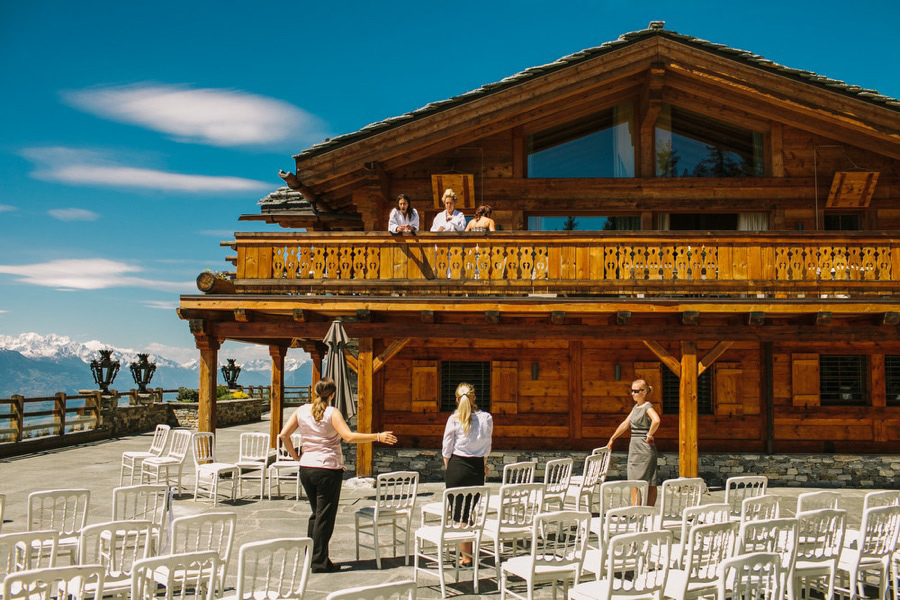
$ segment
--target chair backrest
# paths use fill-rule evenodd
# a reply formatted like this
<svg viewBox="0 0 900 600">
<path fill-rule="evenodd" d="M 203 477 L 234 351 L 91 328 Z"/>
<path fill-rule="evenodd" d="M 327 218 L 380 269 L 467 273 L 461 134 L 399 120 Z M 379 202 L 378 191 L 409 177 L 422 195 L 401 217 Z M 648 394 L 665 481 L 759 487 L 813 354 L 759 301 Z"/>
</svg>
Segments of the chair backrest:
<svg viewBox="0 0 900 600">
<path fill-rule="evenodd" d="M 60 533 L 53 530 L 16 533 L 0 535 L 0 580 L 6 575 L 15 572 L 56 566 L 56 562 Z"/>
<path fill-rule="evenodd" d="M 534 477 L 537 463 L 534 461 L 523 461 L 504 465 L 502 473 L 501 485 L 525 483 L 529 484 L 534 482 Z"/>
<path fill-rule="evenodd" d="M 0 531 L 2 531 L 3 524 L 4 520 L 4 516 L 5 508 L 6 498 L 5 494 L 0 494 Z"/>
<path fill-rule="evenodd" d="M 210 432 L 193 432 L 191 440 L 191 445 L 194 464 L 199 465 L 216 462 L 215 455 L 215 434 Z"/>
<path fill-rule="evenodd" d="M 79 566 L 73 566 L 44 568 L 18 572 L 6 576 L 3 582 L 3 592 L 2 596 L 4 600 L 50 600 L 50 598 L 77 598 L 81 600 L 100 600 L 103 595 L 104 572 L 102 567 L 98 565 Z"/>
<path fill-rule="evenodd" d="M 443 491 L 442 500 L 443 507 L 441 519 L 442 531 L 447 532 L 465 530 L 470 533 L 480 534 L 483 529 L 488 509 L 488 502 L 491 490 L 486 486 L 471 486 L 446 489 Z"/>
<path fill-rule="evenodd" d="M 119 487 L 113 490 L 112 520 L 149 520 L 157 529 L 164 526 L 168 512 L 168 487 L 163 484 L 150 484 Z"/>
<path fill-rule="evenodd" d="M 556 511 L 537 514 L 533 521 L 531 552 L 533 571 L 539 572 L 545 569 L 562 570 L 570 568 L 579 573 L 583 563 L 591 516 L 587 511 Z"/>
<path fill-rule="evenodd" d="M 684 583 L 709 582 L 715 581 L 718 575 L 718 568 L 721 563 L 733 555 L 738 535 L 738 524 L 729 521 L 696 526 L 692 528 L 685 545 L 685 557 L 684 569 L 688 575 Z"/>
<path fill-rule="evenodd" d="M 565 494 L 569 486 L 574 459 L 570 458 L 557 459 L 548 461 L 545 468 L 544 483 L 544 491 L 545 497 L 552 494 L 557 495 Z"/>
<path fill-rule="evenodd" d="M 819 491 L 806 493 L 798 495 L 796 514 L 807 511 L 814 511 L 822 509 L 837 509 L 840 496 L 839 492 L 827 491 Z"/>
<path fill-rule="evenodd" d="M 605 546 L 612 537 L 618 535 L 651 531 L 654 524 L 655 511 L 654 507 L 638 506 L 628 506 L 609 510 L 603 515 L 603 525 L 601 539 L 601 545 Z"/>
<path fill-rule="evenodd" d="M 896 506 L 900 505 L 900 491 L 888 490 L 890 491 L 880 491 L 870 492 L 865 495 L 864 500 L 863 510 L 870 508 L 874 508 L 886 506 Z"/>
<path fill-rule="evenodd" d="M 72 535 L 77 533 L 85 526 L 90 499 L 90 490 L 84 489 L 60 489 L 34 492 L 28 495 L 27 516 L 27 530 L 32 531 L 45 530 L 49 529 L 57 531 L 64 535 Z"/>
<path fill-rule="evenodd" d="M 725 494 L 725 503 L 729 504 L 732 516 L 741 516 L 742 501 L 747 498 L 763 495 L 766 493 L 768 480 L 766 476 L 740 476 L 726 479 Z"/>
<path fill-rule="evenodd" d="M 608 510 L 630 506 L 632 505 L 631 495 L 633 488 L 637 488 L 642 498 L 646 498 L 649 487 L 648 482 L 636 480 L 626 480 L 622 481 L 605 482 L 600 485 L 600 516 L 604 515 Z"/>
<path fill-rule="evenodd" d="M 275 458 L 276 462 L 294 462 L 293 457 L 285 450 L 283 442 L 281 438 L 277 436 L 276 441 L 276 454 Z M 302 445 L 302 435 L 297 433 L 291 435 L 291 441 L 294 447 L 298 452 Z"/>
<path fill-rule="evenodd" d="M 605 447 L 594 448 L 591 453 L 603 456 L 603 460 L 601 466 L 601 483 L 606 481 L 606 479 L 611 462 L 611 451 L 609 447 L 603 446 Z"/>
<path fill-rule="evenodd" d="M 774 519 L 780 517 L 780 501 L 778 497 L 773 495 L 764 495 L 760 496 L 745 498 L 742 503 L 741 512 L 741 522 Z"/>
<path fill-rule="evenodd" d="M 846 529 L 847 511 L 830 508 L 809 511 L 805 511 L 797 516 L 798 525 L 797 544 L 797 561 L 818 562 L 837 561 L 840 556 Z"/>
<path fill-rule="evenodd" d="M 192 431 L 185 429 L 175 429 L 170 432 L 171 441 L 166 457 L 174 459 L 180 463 L 183 463 L 191 449 L 191 442 L 193 435 Z"/>
<path fill-rule="evenodd" d="M 859 543 L 860 557 L 865 558 L 881 559 L 895 551 L 900 527 L 900 506 L 885 506 L 883 507 L 871 508 L 864 510 L 860 529 L 861 539 Z"/>
<path fill-rule="evenodd" d="M 376 479 L 376 504 L 375 508 L 376 518 L 378 513 L 385 510 L 392 511 L 412 511 L 416 505 L 419 473 L 412 471 L 399 471 L 379 474 Z"/>
<path fill-rule="evenodd" d="M 604 463 L 607 459 L 607 455 L 597 453 L 589 455 L 585 458 L 580 485 L 583 490 L 589 490 L 600 483 L 604 474 Z"/>
<path fill-rule="evenodd" d="M 692 529 L 697 526 L 720 523 L 726 523 L 730 522 L 730 509 L 729 504 L 719 503 L 717 504 L 709 504 L 685 508 L 682 514 L 680 540 L 687 540 Z M 686 547 L 682 547 L 682 556 L 686 556 Z"/>
<path fill-rule="evenodd" d="M 779 558 L 775 553 L 757 552 L 733 557 L 725 560 L 720 566 L 720 572 L 718 586 L 718 599 L 723 600 L 730 599 L 753 600 L 768 600 L 781 597 Z"/>
<path fill-rule="evenodd" d="M 497 524 L 499 530 L 508 527 L 531 527 L 535 516 L 541 511 L 544 488 L 543 484 L 535 483 L 503 484 L 500 489 L 500 498 Z"/>
<path fill-rule="evenodd" d="M 170 430 L 170 426 L 165 424 L 158 424 L 155 429 L 149 452 L 155 456 L 161 456 L 165 449 L 168 436 Z"/>
<path fill-rule="evenodd" d="M 785 573 L 791 573 L 797 556 L 798 522 L 796 518 L 784 518 L 745 522 L 741 524 L 738 545 L 737 554 L 746 554 L 758 552 L 776 553 L 779 557 L 779 568 Z"/>
<path fill-rule="evenodd" d="M 671 548 L 673 533 L 669 531 L 652 531 L 619 535 L 612 538 L 606 552 L 606 566 L 604 582 L 606 589 L 606 598 L 633 596 L 648 596 L 652 594 L 660 594 L 665 587 L 669 569 Z"/>
<path fill-rule="evenodd" d="M 243 432 L 240 436 L 239 462 L 257 462 L 265 464 L 268 459 L 270 439 L 268 433 L 249 432 Z"/>
<path fill-rule="evenodd" d="M 223 563 L 227 565 L 231 555 L 236 521 L 236 514 L 231 512 L 212 512 L 176 518 L 172 522 L 172 534 L 170 550 L 173 553 L 185 553 L 209 551 L 215 551 Z"/>
<path fill-rule="evenodd" d="M 417 582 L 410 580 L 352 588 L 329 593 L 325 600 L 416 600 Z"/>
<path fill-rule="evenodd" d="M 217 584 L 217 575 L 220 565 L 220 558 L 214 551 L 173 554 L 140 560 L 133 565 L 131 584 L 131 600 L 155 600 L 161 597 L 157 593 L 158 582 L 165 586 L 164 597 L 167 600 L 193 598 L 197 600 L 213 600 Z"/>
<path fill-rule="evenodd" d="M 704 482 L 702 478 L 678 478 L 664 481 L 661 490 L 659 514 L 659 525 L 669 521 L 681 522 L 684 509 L 699 505 L 703 494 Z"/>
<path fill-rule="evenodd" d="M 104 567 L 106 579 L 118 579 L 130 577 L 134 563 L 150 556 L 151 541 L 151 522 L 146 520 L 121 520 L 89 525 L 82 529 L 79 541 L 78 564 L 98 564 Z"/>
<path fill-rule="evenodd" d="M 246 600 L 256 598 L 302 598 L 306 589 L 310 570 L 312 550 L 312 538 L 300 537 L 298 538 L 282 538 L 244 544 L 239 548 L 238 571 L 236 594 L 237 600 Z"/>
</svg>

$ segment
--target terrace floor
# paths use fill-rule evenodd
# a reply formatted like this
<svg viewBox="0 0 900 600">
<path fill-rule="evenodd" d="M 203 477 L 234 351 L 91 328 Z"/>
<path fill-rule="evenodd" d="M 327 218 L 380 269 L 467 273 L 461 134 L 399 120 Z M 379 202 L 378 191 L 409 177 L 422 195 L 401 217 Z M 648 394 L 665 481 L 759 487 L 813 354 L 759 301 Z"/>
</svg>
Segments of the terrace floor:
<svg viewBox="0 0 900 600">
<path fill-rule="evenodd" d="M 86 487 L 92 491 L 88 523 L 97 523 L 111 519 L 112 489 L 118 486 L 121 453 L 130 450 L 147 450 L 152 434 L 144 434 L 0 460 L 0 493 L 6 494 L 6 510 L 2 533 L 25 531 L 26 501 L 28 493 L 39 490 L 69 487 Z M 345 482 L 330 554 L 332 559 L 342 567 L 339 573 L 311 574 L 306 598 L 320 599 L 330 592 L 346 588 L 413 578 L 413 566 L 403 566 L 403 559 L 383 559 L 383 570 L 377 570 L 371 551 L 364 551 L 364 559 L 356 562 L 354 547 L 354 514 L 357 509 L 374 501 L 374 488 L 355 488 Z M 190 495 L 183 495 L 174 502 L 175 517 L 211 511 L 234 511 L 239 516 L 227 587 L 233 587 L 237 569 L 237 549 L 244 543 L 280 537 L 305 535 L 309 508 L 307 500 L 277 499 L 260 501 L 253 495 L 259 488 L 255 481 L 245 486 L 245 497 L 233 503 L 221 501 L 215 509 L 208 500 L 195 502 Z M 240 433 L 248 431 L 268 432 L 269 421 L 265 416 L 262 422 L 225 428 L 218 430 L 217 457 L 222 461 L 237 460 Z M 492 570 L 481 570 L 480 595 L 473 594 L 470 570 L 466 570 L 460 583 L 448 585 L 448 597 L 473 598 L 498 594 Z M 839 507 L 848 510 L 849 525 L 858 529 L 866 489 L 844 489 Z M 813 488 L 770 488 L 769 493 L 785 497 L 785 516 L 792 516 L 796 496 Z M 420 576 L 418 598 L 440 598 L 437 577 Z M 420 503 L 431 501 L 434 494 L 440 495 L 444 484 L 425 483 L 420 486 Z M 713 491 L 703 503 L 722 502 L 724 495 L 723 491 Z M 185 469 L 186 489 L 193 490 L 193 475 L 188 464 Z M 292 495 L 292 486 L 283 486 L 282 491 Z"/>
</svg>

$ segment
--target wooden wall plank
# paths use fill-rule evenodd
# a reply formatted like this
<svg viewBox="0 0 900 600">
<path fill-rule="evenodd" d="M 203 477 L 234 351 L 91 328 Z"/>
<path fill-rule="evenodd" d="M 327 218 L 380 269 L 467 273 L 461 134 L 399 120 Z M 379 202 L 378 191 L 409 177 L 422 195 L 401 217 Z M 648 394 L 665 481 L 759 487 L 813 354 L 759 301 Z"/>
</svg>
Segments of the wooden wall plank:
<svg viewBox="0 0 900 600">
<path fill-rule="evenodd" d="M 795 353 L 790 356 L 792 361 L 791 374 L 792 405 L 797 406 L 816 406 L 820 404 L 820 385 L 819 358 L 818 354 Z"/>
</svg>

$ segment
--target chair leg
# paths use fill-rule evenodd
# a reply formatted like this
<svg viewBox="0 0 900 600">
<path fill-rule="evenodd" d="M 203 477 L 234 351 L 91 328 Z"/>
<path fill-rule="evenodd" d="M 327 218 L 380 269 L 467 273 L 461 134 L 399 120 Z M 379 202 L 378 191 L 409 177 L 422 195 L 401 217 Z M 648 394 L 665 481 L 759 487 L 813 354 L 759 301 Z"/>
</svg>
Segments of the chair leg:
<svg viewBox="0 0 900 600">
<path fill-rule="evenodd" d="M 355 517 L 355 557 L 358 562 L 360 558 L 360 518 L 358 514 Z"/>
<path fill-rule="evenodd" d="M 405 549 L 404 565 L 408 566 L 409 562 L 410 548 L 410 543 L 411 521 L 412 516 L 410 512 L 407 516 L 406 528 L 405 533 L 405 542 L 404 551 Z M 900 600 L 896 597 L 895 600 Z"/>
<path fill-rule="evenodd" d="M 372 531 L 373 540 L 373 544 L 376 560 L 376 566 L 379 570 L 382 568 L 379 543 L 379 537 L 378 524 L 377 520 L 373 518 Z"/>
<path fill-rule="evenodd" d="M 441 595 L 442 598 L 446 598 L 446 587 L 444 573 L 444 567 L 443 558 L 444 550 L 443 546 L 439 545 L 437 554 L 439 579 L 440 579 Z"/>
</svg>

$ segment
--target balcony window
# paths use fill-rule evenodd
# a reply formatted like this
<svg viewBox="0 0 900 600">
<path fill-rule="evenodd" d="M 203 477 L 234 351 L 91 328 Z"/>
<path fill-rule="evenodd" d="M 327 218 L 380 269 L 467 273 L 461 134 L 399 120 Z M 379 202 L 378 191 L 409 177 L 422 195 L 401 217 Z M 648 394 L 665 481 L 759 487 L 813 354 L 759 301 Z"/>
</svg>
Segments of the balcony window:
<svg viewBox="0 0 900 600">
<path fill-rule="evenodd" d="M 456 387 L 464 381 L 471 384 L 475 387 L 476 403 L 481 410 L 490 411 L 491 401 L 491 361 L 441 361 L 441 390 L 440 403 L 442 412 L 452 412 L 456 410 Z"/>
<path fill-rule="evenodd" d="M 860 215 L 855 213 L 825 213 L 823 222 L 825 231 L 857 231 L 861 229 L 860 224 Z"/>
<path fill-rule="evenodd" d="M 632 103 L 628 102 L 574 121 L 539 132 L 528 136 L 528 155 L 527 172 L 529 178 L 588 178 L 635 177 L 634 126 L 634 117 Z"/>
<path fill-rule="evenodd" d="M 886 403 L 890 406 L 900 406 L 900 355 L 885 355 L 885 362 L 886 390 Z"/>
<path fill-rule="evenodd" d="M 526 225 L 528 231 L 621 231 L 640 230 L 640 216 L 608 216 L 586 215 L 543 215 L 541 216 L 528 216 Z"/>
<path fill-rule="evenodd" d="M 679 413 L 680 397 L 680 379 L 667 368 L 662 368 L 662 405 L 664 414 L 675 414 Z M 697 386 L 698 400 L 698 414 L 713 414 L 713 401 L 711 369 L 707 369 L 698 378 Z"/>
<path fill-rule="evenodd" d="M 859 355 L 819 355 L 820 395 L 821 405 L 866 405 L 868 397 L 866 384 L 867 362 L 865 356 Z"/>
<path fill-rule="evenodd" d="M 655 130 L 656 172 L 657 177 L 760 177 L 764 175 L 763 162 L 763 135 L 710 117 L 665 104 L 659 114 Z"/>
</svg>

